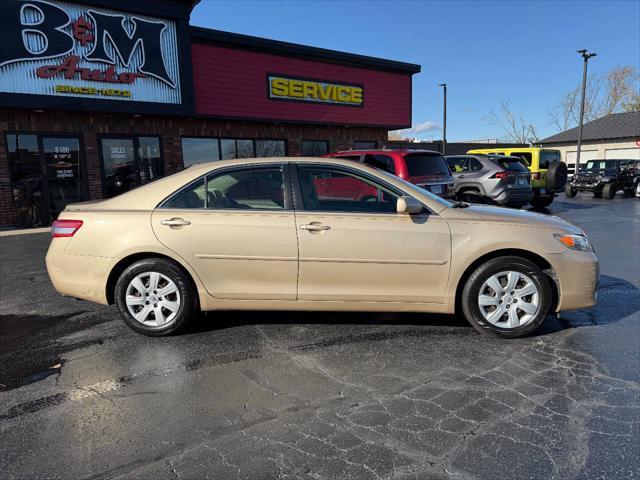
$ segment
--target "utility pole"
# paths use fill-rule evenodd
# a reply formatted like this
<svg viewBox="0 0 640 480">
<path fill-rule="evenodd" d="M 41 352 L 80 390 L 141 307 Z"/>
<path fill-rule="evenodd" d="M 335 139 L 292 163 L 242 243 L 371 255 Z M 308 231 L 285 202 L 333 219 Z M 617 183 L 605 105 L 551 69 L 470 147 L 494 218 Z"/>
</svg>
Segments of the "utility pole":
<svg viewBox="0 0 640 480">
<path fill-rule="evenodd" d="M 588 60 L 592 57 L 596 56 L 597 54 L 593 52 L 589 52 L 585 49 L 576 51 L 584 58 L 583 67 L 583 74 L 582 85 L 581 102 L 578 135 L 575 171 L 576 175 L 580 170 L 580 165 L 581 147 L 583 130 L 584 114 L 585 105 L 586 87 L 587 78 Z"/>
<path fill-rule="evenodd" d="M 437 85 L 443 87 L 443 133 L 442 154 L 446 156 L 446 145 L 447 141 L 446 138 L 447 110 L 447 84 L 445 83 Z"/>
</svg>

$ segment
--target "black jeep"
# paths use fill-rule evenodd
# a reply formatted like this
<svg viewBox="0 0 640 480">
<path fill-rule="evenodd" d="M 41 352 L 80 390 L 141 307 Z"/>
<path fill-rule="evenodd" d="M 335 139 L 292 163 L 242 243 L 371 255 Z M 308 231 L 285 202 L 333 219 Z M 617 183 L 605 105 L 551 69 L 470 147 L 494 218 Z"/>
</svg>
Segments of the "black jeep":
<svg viewBox="0 0 640 480">
<path fill-rule="evenodd" d="M 565 195 L 571 198 L 576 196 L 577 192 L 592 192 L 596 198 L 603 197 L 609 199 L 614 198 L 617 192 L 621 190 L 627 195 L 632 195 L 637 186 L 640 181 L 640 160 L 590 160 L 581 168 L 580 172 L 574 175 L 565 186 Z"/>
</svg>

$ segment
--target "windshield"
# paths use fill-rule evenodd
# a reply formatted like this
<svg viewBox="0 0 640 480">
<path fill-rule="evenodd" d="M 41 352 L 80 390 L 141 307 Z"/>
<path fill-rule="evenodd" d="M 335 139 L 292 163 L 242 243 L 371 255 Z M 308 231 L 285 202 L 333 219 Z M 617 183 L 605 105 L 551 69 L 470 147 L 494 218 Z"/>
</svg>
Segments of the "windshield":
<svg viewBox="0 0 640 480">
<path fill-rule="evenodd" d="M 588 161 L 585 167 L 584 167 L 586 171 L 595 171 L 604 170 L 607 168 L 612 168 L 616 167 L 614 162 L 599 161 Z"/>
<path fill-rule="evenodd" d="M 490 157 L 491 160 L 505 170 L 509 171 L 526 172 L 529 170 L 522 162 L 520 158 L 511 158 L 499 157 Z"/>
<path fill-rule="evenodd" d="M 418 176 L 437 175 L 450 175 L 450 171 L 444 158 L 439 153 L 420 153 L 418 154 L 413 154 L 405 155 L 405 161 L 407 165 L 409 176 L 414 177 Z"/>
</svg>

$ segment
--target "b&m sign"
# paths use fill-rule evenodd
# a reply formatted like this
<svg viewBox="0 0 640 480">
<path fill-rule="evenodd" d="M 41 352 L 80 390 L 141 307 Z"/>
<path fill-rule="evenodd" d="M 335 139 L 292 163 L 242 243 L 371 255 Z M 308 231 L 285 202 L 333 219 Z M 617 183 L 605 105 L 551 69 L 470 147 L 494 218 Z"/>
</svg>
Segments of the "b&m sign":
<svg viewBox="0 0 640 480">
<path fill-rule="evenodd" d="M 142 15 L 127 14 L 113 10 L 55 1 L 33 0 L 2 0 L 0 20 L 0 92 L 80 97 L 101 99 L 181 104 L 181 99 L 177 39 L 175 22 Z"/>
</svg>

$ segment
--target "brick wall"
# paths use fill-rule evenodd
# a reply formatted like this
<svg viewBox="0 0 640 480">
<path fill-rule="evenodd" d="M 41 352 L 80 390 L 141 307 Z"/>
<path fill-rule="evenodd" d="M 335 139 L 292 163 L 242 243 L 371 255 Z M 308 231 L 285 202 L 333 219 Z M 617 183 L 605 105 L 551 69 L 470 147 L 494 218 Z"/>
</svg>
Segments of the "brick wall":
<svg viewBox="0 0 640 480">
<path fill-rule="evenodd" d="M 99 114 L 76 112 L 36 111 L 0 108 L 0 226 L 17 225 L 18 218 L 13 202 L 6 145 L 6 132 L 51 134 L 55 133 L 76 134 L 80 136 L 88 178 L 89 199 L 103 198 L 98 135 L 103 134 L 141 135 L 160 135 L 166 173 L 178 171 L 182 166 L 181 136 L 195 136 L 282 139 L 287 140 L 287 149 L 290 156 L 300 155 L 301 140 L 329 140 L 331 150 L 349 149 L 356 140 L 373 140 L 381 143 L 387 140 L 387 129 L 381 128 L 343 127 L 278 123 L 265 123 L 170 117 L 134 116 L 130 114 Z"/>
</svg>

